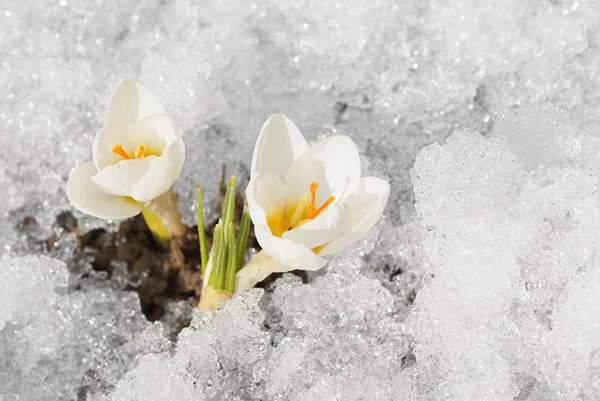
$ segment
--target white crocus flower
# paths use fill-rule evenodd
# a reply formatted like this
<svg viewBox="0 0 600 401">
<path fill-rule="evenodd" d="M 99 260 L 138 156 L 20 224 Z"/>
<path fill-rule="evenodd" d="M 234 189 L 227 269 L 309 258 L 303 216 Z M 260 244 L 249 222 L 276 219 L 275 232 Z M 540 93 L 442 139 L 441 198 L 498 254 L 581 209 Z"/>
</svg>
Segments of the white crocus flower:
<svg viewBox="0 0 600 401">
<path fill-rule="evenodd" d="M 66 192 L 71 204 L 79 211 L 97 217 L 107 219 L 122 219 L 136 215 L 142 211 L 142 204 L 155 199 L 169 191 L 181 172 L 185 156 L 185 148 L 179 131 L 158 100 L 147 88 L 131 78 L 124 78 L 114 91 L 104 115 L 104 126 L 95 136 L 92 146 L 92 160 L 77 168 L 70 176 Z"/>
<path fill-rule="evenodd" d="M 332 136 L 309 146 L 295 124 L 282 114 L 275 114 L 266 121 L 261 130 L 254 151 L 251 170 L 251 179 L 246 192 L 251 219 L 254 224 L 256 237 L 263 250 L 237 273 L 236 292 L 252 287 L 272 273 L 289 271 L 297 269 L 318 270 L 326 264 L 324 257 L 342 250 L 365 236 L 381 217 L 390 193 L 389 182 L 375 177 L 361 177 L 360 157 L 352 140 L 346 136 Z"/>
</svg>

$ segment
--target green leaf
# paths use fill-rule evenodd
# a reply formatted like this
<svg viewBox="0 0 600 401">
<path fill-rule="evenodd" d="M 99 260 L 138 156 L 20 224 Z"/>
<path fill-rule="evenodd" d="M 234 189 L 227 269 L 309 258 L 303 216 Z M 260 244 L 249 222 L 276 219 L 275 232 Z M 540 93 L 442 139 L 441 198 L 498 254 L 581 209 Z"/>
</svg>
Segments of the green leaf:
<svg viewBox="0 0 600 401">
<path fill-rule="evenodd" d="M 235 234 L 233 222 L 230 222 L 227 230 L 228 240 L 228 249 L 227 270 L 226 285 L 226 289 L 232 292 L 236 291 L 235 290 L 235 279 L 237 271 L 237 246 L 235 238 Z"/>
<path fill-rule="evenodd" d="M 249 215 L 247 200 L 244 204 L 241 218 L 240 225 L 238 232 L 237 243 L 237 263 L 236 272 L 240 270 L 243 267 L 250 229 L 251 223 L 250 213 Z"/>
<path fill-rule="evenodd" d="M 196 191 L 197 199 L 197 211 L 198 229 L 199 241 L 201 257 L 201 273 L 204 280 L 209 279 L 205 277 L 205 272 L 208 259 L 208 249 L 205 230 L 204 226 L 203 211 L 203 201 L 201 187 L 199 183 L 197 183 L 197 193 Z"/>
<path fill-rule="evenodd" d="M 212 261 L 212 268 L 211 273 L 209 279 L 209 285 L 217 290 L 218 284 L 218 277 L 219 273 L 222 269 L 222 266 L 220 264 L 220 257 L 223 247 L 225 249 L 223 228 L 221 220 L 216 226 L 214 231 L 213 240 L 213 246 L 211 251 Z"/>
<path fill-rule="evenodd" d="M 223 219 L 223 223 L 226 231 L 229 223 L 233 222 L 235 214 L 236 194 L 236 177 L 231 175 L 229 182 L 226 193 L 224 201 Z M 226 235 L 226 245 L 229 239 Z"/>
<path fill-rule="evenodd" d="M 228 253 L 227 236 L 228 238 L 227 228 L 221 220 L 222 229 L 223 233 L 221 244 L 218 255 L 219 264 L 220 268 L 218 273 L 218 277 L 215 289 L 226 289 L 225 284 L 226 286 L 227 264 L 227 257 Z"/>
</svg>

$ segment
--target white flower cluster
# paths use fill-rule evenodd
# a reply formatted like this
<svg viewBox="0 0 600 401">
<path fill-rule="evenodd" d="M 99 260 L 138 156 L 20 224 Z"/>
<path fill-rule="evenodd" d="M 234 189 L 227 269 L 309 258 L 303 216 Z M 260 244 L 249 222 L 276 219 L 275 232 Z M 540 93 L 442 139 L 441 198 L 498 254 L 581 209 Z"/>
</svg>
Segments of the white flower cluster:
<svg viewBox="0 0 600 401">
<path fill-rule="evenodd" d="M 366 235 L 381 217 L 390 193 L 390 183 L 375 177 L 361 177 L 360 157 L 352 140 L 346 136 L 331 136 L 310 146 L 295 124 L 282 114 L 275 114 L 265 122 L 257 139 L 252 160 L 251 177 L 246 193 L 249 212 L 257 239 L 263 250 L 238 271 L 235 277 L 235 291 L 250 289 L 273 272 L 285 272 L 297 269 L 318 270 L 328 263 L 324 257 L 343 250 Z M 181 172 L 185 157 L 185 147 L 178 129 L 156 97 L 145 87 L 131 78 L 125 78 L 113 93 L 104 116 L 104 127 L 97 133 L 92 145 L 92 160 L 76 169 L 67 183 L 67 194 L 72 205 L 81 212 L 105 219 L 120 219 L 137 215 L 149 204 L 169 191 Z M 154 222 L 146 208 L 144 215 L 151 231 L 173 231 Z M 205 291 L 208 295 L 220 289 L 207 286 L 212 264 L 212 257 L 205 271 Z M 170 222 L 157 216 L 164 225 Z"/>
</svg>

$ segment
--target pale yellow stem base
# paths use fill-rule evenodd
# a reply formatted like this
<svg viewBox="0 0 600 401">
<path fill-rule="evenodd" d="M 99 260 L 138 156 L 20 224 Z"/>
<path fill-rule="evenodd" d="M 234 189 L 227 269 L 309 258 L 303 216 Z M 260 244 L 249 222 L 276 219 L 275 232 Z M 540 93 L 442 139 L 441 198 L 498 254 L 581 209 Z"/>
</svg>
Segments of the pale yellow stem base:
<svg viewBox="0 0 600 401">
<path fill-rule="evenodd" d="M 144 204 L 142 210 L 142 214 L 148 226 L 154 237 L 162 246 L 166 246 L 171 238 L 181 238 L 187 233 L 187 227 L 182 223 L 181 214 L 177 208 L 176 197 L 173 191 L 170 190 L 162 195 Z"/>
<path fill-rule="evenodd" d="M 168 247 L 170 237 L 167 231 L 159 218 L 144 206 L 142 204 L 142 215 L 147 225 L 155 240 L 158 244 L 164 248 Z"/>
<path fill-rule="evenodd" d="M 225 290 L 217 290 L 210 286 L 205 286 L 202 291 L 201 298 L 198 307 L 201 311 L 214 311 L 221 303 L 226 301 L 232 298 L 233 294 L 232 292 Z"/>
</svg>

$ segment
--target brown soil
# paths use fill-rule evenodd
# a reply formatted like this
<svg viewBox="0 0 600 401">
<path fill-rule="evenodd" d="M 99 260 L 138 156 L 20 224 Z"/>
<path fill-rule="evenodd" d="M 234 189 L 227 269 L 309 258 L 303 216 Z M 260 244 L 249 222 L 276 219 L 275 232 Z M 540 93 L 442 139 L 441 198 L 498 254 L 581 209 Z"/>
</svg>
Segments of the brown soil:
<svg viewBox="0 0 600 401">
<path fill-rule="evenodd" d="M 92 268 L 97 271 L 106 272 L 109 278 L 113 275 L 116 265 L 125 263 L 128 277 L 136 279 L 125 289 L 137 292 L 140 298 L 143 313 L 151 322 L 162 318 L 167 300 L 186 301 L 193 307 L 197 305 L 201 294 L 202 280 L 200 273 L 200 253 L 197 226 L 189 227 L 185 236 L 178 240 L 172 240 L 167 250 L 163 248 L 155 242 L 141 215 L 122 222 L 116 231 L 110 232 L 103 229 L 97 229 L 82 233 L 76 219 L 70 211 L 64 211 L 57 216 L 55 225 L 56 233 L 40 243 L 33 234 L 39 225 L 34 217 L 26 217 L 18 225 L 19 230 L 24 233 L 28 240 L 40 247 L 45 252 L 52 250 L 57 242 L 68 233 L 76 233 L 78 241 L 75 260 L 76 266 L 90 255 L 90 250 L 93 255 Z M 234 220 L 237 230 L 241 216 L 243 202 L 238 193 L 236 197 L 236 215 Z M 206 232 L 209 252 L 212 244 L 212 234 L 217 221 L 205 222 L 205 226 L 209 228 Z M 248 248 L 260 249 L 251 225 Z M 273 274 L 257 286 L 266 288 L 281 274 Z M 219 185 L 221 196 L 221 210 L 226 189 L 223 180 Z M 188 325 L 189 321 L 181 321 L 179 330 Z M 301 272 L 294 272 L 306 281 L 306 275 Z"/>
<path fill-rule="evenodd" d="M 114 272 L 116 264 L 126 264 L 127 277 L 135 278 L 135 282 L 125 289 L 137 292 L 140 298 L 142 311 L 150 321 L 158 320 L 164 315 L 166 300 L 185 300 L 195 307 L 198 303 L 202 287 L 202 280 L 200 272 L 200 251 L 197 226 L 189 227 L 184 237 L 176 240 L 172 240 L 167 250 L 156 243 L 141 215 L 123 221 L 115 232 L 109 232 L 103 229 L 97 229 L 82 233 L 76 219 L 68 210 L 57 216 L 56 225 L 61 237 L 71 232 L 77 233 L 78 245 L 76 257 L 76 265 L 91 252 L 94 256 L 92 268 L 97 271 L 106 272 L 110 278 Z M 37 227 L 36 218 L 27 217 L 19 223 L 20 230 L 27 235 Z M 35 241 L 46 251 L 51 250 L 59 238 L 55 234 L 41 243 Z M 236 197 L 236 215 L 234 221 L 237 229 L 243 207 L 243 202 L 238 193 Z M 209 228 L 206 233 L 209 251 L 212 244 L 212 235 L 216 222 L 204 223 Z M 259 249 L 251 226 L 248 247 Z M 221 195 L 221 210 L 226 189 L 224 184 L 225 170 L 219 187 Z M 180 329 L 190 323 L 181 321 Z"/>
<path fill-rule="evenodd" d="M 197 226 L 190 227 L 182 239 L 172 240 L 168 249 L 164 249 L 155 242 L 141 215 L 138 215 L 121 223 L 116 232 L 108 232 L 103 229 L 97 229 L 80 235 L 80 256 L 86 248 L 93 248 L 96 256 L 92 264 L 93 268 L 98 271 L 106 271 L 110 276 L 113 272 L 114 266 L 113 262 L 126 262 L 128 274 L 142 279 L 139 285 L 131 286 L 129 289 L 139 294 L 143 313 L 152 321 L 160 319 L 164 312 L 164 307 L 167 300 L 186 300 L 193 306 L 197 305 L 201 294 L 202 282 L 200 271 L 200 251 Z M 239 226 L 243 203 L 238 193 L 236 200 L 236 209 L 235 224 Z M 212 236 L 216 221 L 208 225 L 209 229 L 206 233 L 209 251 L 212 244 Z M 258 248 L 252 227 L 248 246 Z M 223 183 L 220 183 L 221 208 L 226 188 Z M 188 322 L 180 322 L 184 327 Z"/>
<path fill-rule="evenodd" d="M 75 233 L 77 237 L 77 248 L 75 258 L 75 265 L 89 257 L 90 251 L 93 255 L 92 268 L 97 271 L 106 272 L 110 278 L 114 272 L 116 263 L 125 263 L 128 277 L 139 279 L 125 289 L 137 292 L 140 298 L 142 311 L 151 322 L 161 318 L 165 311 L 165 305 L 168 300 L 187 301 L 193 308 L 198 304 L 202 287 L 202 279 L 200 275 L 200 253 L 197 226 L 190 227 L 182 240 L 172 240 L 169 249 L 162 249 L 155 241 L 141 215 L 122 222 L 116 231 L 110 232 L 103 229 L 97 229 L 82 233 L 77 220 L 70 211 L 64 211 L 57 216 L 55 224 L 56 232 L 44 241 L 36 240 L 33 234 L 39 225 L 34 217 L 25 217 L 16 227 L 31 241 L 31 246 L 40 246 L 41 252 L 47 252 L 53 249 L 56 243 L 68 233 Z M 282 274 L 273 274 L 256 286 L 266 288 Z M 260 249 L 251 225 L 248 248 Z M 209 251 L 212 244 L 212 236 L 216 220 L 207 225 L 209 229 L 206 233 Z M 235 220 L 236 228 L 239 224 L 242 208 L 242 202 L 238 195 Z M 190 323 L 182 316 L 177 333 Z M 307 277 L 304 271 L 293 272 L 307 282 Z M 221 185 L 222 196 L 225 188 Z"/>
<path fill-rule="evenodd" d="M 169 249 L 163 249 L 155 242 L 142 217 L 139 215 L 134 218 L 124 221 L 116 232 L 108 232 L 102 229 L 93 230 L 82 235 L 80 239 L 80 249 L 91 248 L 95 250 L 96 257 L 92 263 L 93 268 L 98 271 L 106 271 L 110 276 L 113 272 L 114 266 L 113 262 L 126 262 L 128 274 L 141 278 L 139 285 L 128 288 L 139 294 L 143 312 L 149 320 L 153 321 L 159 319 L 163 315 L 165 302 L 169 300 L 186 300 L 195 306 L 198 302 L 202 286 L 202 281 L 199 268 L 200 256 L 197 227 L 189 228 L 185 237 L 180 241 L 171 241 Z"/>
</svg>

